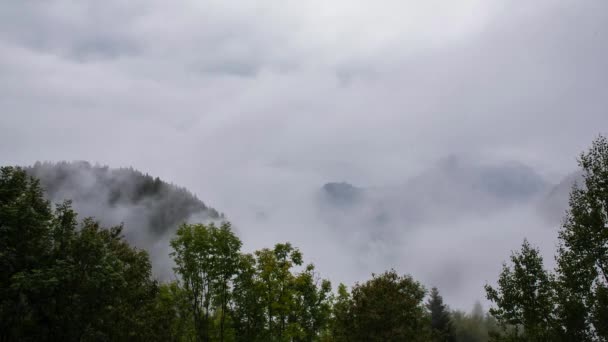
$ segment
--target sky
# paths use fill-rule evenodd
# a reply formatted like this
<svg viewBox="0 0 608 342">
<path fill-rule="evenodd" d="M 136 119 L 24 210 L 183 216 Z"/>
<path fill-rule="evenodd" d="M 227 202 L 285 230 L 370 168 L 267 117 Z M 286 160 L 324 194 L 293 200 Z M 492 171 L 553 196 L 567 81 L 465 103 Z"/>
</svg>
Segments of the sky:
<svg viewBox="0 0 608 342">
<path fill-rule="evenodd" d="M 479 287 L 497 275 L 501 263 L 526 235 L 549 250 L 554 242 L 554 231 L 527 229 L 539 224 L 527 210 L 509 208 L 493 216 L 446 224 L 423 224 L 412 232 L 405 231 L 393 253 L 359 265 L 338 238 L 329 238 L 309 199 L 326 181 L 345 181 L 365 187 L 384 187 L 403 183 L 451 154 L 485 162 L 517 161 L 528 165 L 552 183 L 576 170 L 576 158 L 608 124 L 608 1 L 543 0 L 520 2 L 502 0 L 422 1 L 403 0 L 355 1 L 171 1 L 149 0 L 117 1 L 30 0 L 0 2 L 0 162 L 4 165 L 29 165 L 37 161 L 86 160 L 116 167 L 131 166 L 185 187 L 232 219 L 249 249 L 291 240 L 316 262 L 325 277 L 351 282 L 390 267 L 423 279 L 426 284 L 440 282 L 453 306 L 463 307 L 482 297 Z M 273 213 L 268 221 L 254 220 L 259 212 Z M 484 266 L 480 276 L 460 270 Z"/>
</svg>

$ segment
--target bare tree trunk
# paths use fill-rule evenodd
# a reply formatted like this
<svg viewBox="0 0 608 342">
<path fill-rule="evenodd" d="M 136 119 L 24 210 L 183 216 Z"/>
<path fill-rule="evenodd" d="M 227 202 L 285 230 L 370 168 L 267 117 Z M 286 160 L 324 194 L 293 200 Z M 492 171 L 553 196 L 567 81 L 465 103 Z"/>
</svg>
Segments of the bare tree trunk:
<svg viewBox="0 0 608 342">
<path fill-rule="evenodd" d="M 222 302 L 221 307 L 220 328 L 220 342 L 224 342 L 224 336 L 225 316 L 226 306 L 227 298 L 226 300 L 227 294 L 227 280 L 224 279 L 224 281 L 222 285 Z"/>
</svg>

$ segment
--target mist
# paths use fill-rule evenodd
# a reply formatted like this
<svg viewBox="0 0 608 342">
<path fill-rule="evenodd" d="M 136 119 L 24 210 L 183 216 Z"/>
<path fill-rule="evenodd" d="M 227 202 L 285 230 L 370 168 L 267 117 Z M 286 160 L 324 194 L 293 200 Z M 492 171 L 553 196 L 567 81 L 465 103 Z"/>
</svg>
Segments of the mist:
<svg viewBox="0 0 608 342">
<path fill-rule="evenodd" d="M 496 278 L 500 265 L 526 238 L 543 251 L 550 267 L 554 264 L 550 254 L 555 249 L 558 224 L 567 207 L 568 191 L 577 177 L 567 177 L 558 185 L 549 184 L 532 169 L 520 163 L 481 164 L 473 160 L 452 155 L 439 161 L 429 169 L 401 183 L 370 187 L 361 187 L 342 182 L 277 194 L 246 206 L 230 208 L 235 214 L 224 218 L 215 209 L 205 206 L 185 190 L 130 169 L 114 169 L 85 162 L 36 164 L 27 172 L 40 179 L 50 201 L 57 204 L 69 198 L 81 218 L 92 217 L 106 226 L 124 225 L 123 233 L 128 242 L 149 252 L 155 278 L 162 281 L 175 279 L 169 243 L 181 223 L 218 222 L 228 218 L 235 226 L 235 230 L 245 243 L 244 250 L 250 252 L 281 242 L 291 242 L 303 251 L 307 261 L 315 263 L 320 275 L 330 278 L 336 286 L 339 282 L 351 285 L 383 270 L 394 269 L 409 273 L 429 287 L 440 287 L 451 306 L 467 311 L 477 300 L 485 304 L 482 287 Z"/>
<path fill-rule="evenodd" d="M 474 181 L 482 181 L 478 174 L 472 174 L 477 165 L 461 176 L 473 177 L 468 184 L 463 178 L 447 174 L 448 179 L 440 179 L 435 169 L 426 170 L 411 180 L 406 179 L 401 183 L 357 189 L 350 199 L 329 194 L 320 185 L 296 192 L 291 189 L 281 196 L 273 196 L 250 207 L 227 210 L 236 214 L 231 216 L 245 242 L 245 248 L 251 250 L 267 246 L 269 241 L 291 241 L 301 248 L 307 259 L 314 262 L 321 274 L 330 278 L 335 284 L 342 282 L 349 285 L 366 279 L 373 273 L 392 268 L 412 275 L 428 287 L 437 286 L 442 290 L 447 302 L 455 309 L 469 310 L 477 300 L 487 305 L 482 286 L 495 283 L 503 262 L 507 261 L 512 251 L 518 250 L 525 238 L 540 249 L 549 268 L 554 266 L 553 254 L 557 245 L 557 232 L 568 203 L 568 192 L 556 192 L 556 185 L 545 183 L 542 178 L 536 178 L 538 190 L 513 199 L 509 193 L 488 194 L 487 190 L 472 187 Z M 425 198 L 412 183 L 427 177 L 424 189 L 434 196 Z M 526 181 L 507 167 L 513 178 L 530 187 Z M 560 186 L 569 188 L 574 184 L 569 181 Z"/>
<path fill-rule="evenodd" d="M 450 307 L 467 309 L 484 297 L 482 285 L 497 278 L 502 262 L 527 238 L 541 249 L 550 267 L 563 207 L 563 193 L 549 214 L 538 212 L 553 187 L 577 170 L 576 158 L 608 124 L 608 3 L 599 0 L 579 2 L 542 0 L 524 4 L 501 0 L 448 3 L 439 1 L 321 2 L 260 1 L 248 5 L 213 1 L 184 1 L 168 4 L 161 1 L 105 2 L 59 0 L 46 3 L 2 2 L 0 6 L 0 156 L 3 165 L 31 165 L 37 161 L 85 160 L 116 168 L 129 166 L 190 190 L 210 206 L 226 214 L 249 251 L 287 241 L 301 248 L 306 259 L 315 263 L 322 276 L 348 285 L 390 268 L 413 275 L 428 287 L 438 285 Z M 510 165 L 522 165 L 538 177 L 537 190 L 515 200 L 462 186 L 482 177 L 476 171 L 486 164 L 516 175 Z M 323 199 L 322 188 L 329 182 L 346 182 L 367 193 L 353 208 L 332 207 Z M 129 235 L 131 239 L 151 248 L 154 263 L 165 266 L 167 236 Z M 436 172 L 438 163 L 453 155 L 472 167 L 454 179 Z M 117 207 L 106 213 L 112 224 L 127 222 L 138 209 Z M 380 222 L 374 220 L 379 211 L 386 214 Z"/>
<path fill-rule="evenodd" d="M 85 161 L 76 162 L 38 163 L 25 169 L 29 175 L 38 179 L 45 192 L 46 199 L 52 204 L 57 205 L 69 201 L 81 221 L 85 218 L 92 218 L 106 227 L 122 226 L 122 235 L 132 244 L 138 248 L 146 250 L 150 256 L 155 278 L 162 281 L 167 281 L 175 278 L 173 271 L 174 264 L 169 255 L 171 251 L 169 243 L 179 226 L 184 223 L 209 223 L 222 221 L 224 216 L 206 205 L 187 190 L 129 168 L 111 168 L 107 166 L 93 165 Z"/>
</svg>

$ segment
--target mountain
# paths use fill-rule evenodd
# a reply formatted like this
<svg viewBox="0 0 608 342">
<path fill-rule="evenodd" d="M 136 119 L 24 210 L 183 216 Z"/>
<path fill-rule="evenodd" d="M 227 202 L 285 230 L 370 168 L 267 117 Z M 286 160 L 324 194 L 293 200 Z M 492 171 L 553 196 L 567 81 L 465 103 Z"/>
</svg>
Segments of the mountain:
<svg viewBox="0 0 608 342">
<path fill-rule="evenodd" d="M 331 182 L 325 184 L 322 189 L 322 193 L 325 197 L 326 200 L 334 205 L 347 207 L 351 207 L 361 201 L 363 196 L 363 189 L 354 186 L 346 182 Z"/>
<path fill-rule="evenodd" d="M 181 223 L 192 221 L 199 222 L 207 220 L 223 219 L 223 215 L 216 210 L 206 205 L 192 193 L 187 190 L 131 168 L 110 168 L 106 166 L 94 166 L 87 162 L 77 161 L 78 162 L 38 163 L 25 169 L 27 173 L 39 179 L 46 192 L 47 199 L 53 203 L 59 203 L 65 200 L 72 200 L 72 205 L 81 219 L 85 217 L 93 217 L 98 220 L 105 226 L 112 226 L 124 223 L 123 234 L 130 243 L 139 248 L 145 249 L 149 253 L 155 277 L 166 280 L 173 276 L 171 269 L 173 264 L 169 257 L 170 250 L 168 241 Z"/>
<path fill-rule="evenodd" d="M 389 186 L 364 188 L 343 182 L 326 183 L 320 190 L 319 210 L 322 217 L 337 229 L 348 226 L 347 230 L 383 232 L 382 235 L 390 235 L 389 231 L 401 231 L 423 223 L 438 222 L 451 222 L 466 217 L 487 215 L 509 207 L 537 199 L 549 189 L 549 184 L 532 168 L 519 162 L 487 163 L 480 163 L 463 158 L 451 156 L 437 162 L 423 172 L 405 180 L 402 184 Z"/>
<path fill-rule="evenodd" d="M 429 211 L 428 215 L 435 215 L 439 212 L 444 212 L 453 216 L 473 214 L 480 215 L 533 199 L 545 192 L 549 185 L 537 172 L 527 165 L 518 162 L 482 163 L 452 156 L 438 162 L 424 172 L 406 181 L 404 185 L 400 186 L 398 191 L 406 195 L 406 204 L 417 206 L 416 211 Z"/>
<path fill-rule="evenodd" d="M 192 218 L 203 219 L 219 219 L 221 215 L 214 209 L 209 207 L 187 190 L 131 168 L 123 168 L 113 169 L 106 166 L 93 166 L 87 162 L 79 161 L 77 162 L 39 163 L 25 169 L 29 174 L 39 179 L 48 199 L 54 203 L 71 200 L 75 209 L 81 217 L 93 216 L 105 225 L 125 224 L 125 233 L 128 239 L 137 240 L 138 235 L 160 236 L 175 229 L 180 224 Z"/>
</svg>

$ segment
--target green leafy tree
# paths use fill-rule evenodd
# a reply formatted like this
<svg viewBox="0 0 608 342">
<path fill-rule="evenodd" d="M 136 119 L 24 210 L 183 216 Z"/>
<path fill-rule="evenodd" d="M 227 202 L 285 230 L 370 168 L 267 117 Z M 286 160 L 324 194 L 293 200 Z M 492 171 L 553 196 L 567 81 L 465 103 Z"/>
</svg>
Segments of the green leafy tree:
<svg viewBox="0 0 608 342">
<path fill-rule="evenodd" d="M 426 305 L 427 308 L 430 313 L 432 336 L 434 341 L 440 341 L 445 342 L 454 340 L 453 335 L 450 313 L 448 307 L 443 303 L 443 299 L 436 287 L 432 287 L 430 294 L 430 297 Z"/>
<path fill-rule="evenodd" d="M 69 201 L 59 205 L 53 214 L 36 180 L 27 177 L 23 170 L 16 168 L 2 168 L 0 179 L 0 259 L 3 269 L 0 289 L 1 297 L 0 310 L 2 329 L 2 340 L 42 341 L 51 340 L 71 341 L 106 340 L 156 340 L 159 332 L 151 329 L 157 285 L 151 278 L 151 267 L 147 253 L 130 247 L 122 238 L 122 227 L 104 228 L 91 219 L 85 219 L 79 227 L 76 213 L 71 209 Z"/>
<path fill-rule="evenodd" d="M 295 268 L 302 265 L 303 261 L 300 251 L 288 243 L 275 245 L 273 249 L 264 248 L 253 253 L 240 256 L 237 274 L 233 282 L 231 315 L 236 339 L 240 341 L 316 341 L 327 330 L 331 308 L 331 284 L 326 280 L 321 280 L 314 271 L 314 265 L 307 265 L 303 271 L 296 273 Z"/>
<path fill-rule="evenodd" d="M 558 263 L 558 271 L 559 312 L 561 324 L 564 328 L 565 338 L 569 340 L 587 341 L 595 339 L 608 340 L 608 255 L 608 140 L 601 135 L 593 143 L 591 148 L 580 156 L 579 163 L 584 172 L 584 187 L 575 186 L 570 195 L 570 207 L 563 226 L 559 234 L 560 242 L 557 259 Z"/>
<path fill-rule="evenodd" d="M 344 284 L 339 284 L 336 296 L 333 303 L 331 320 L 330 321 L 330 331 L 331 339 L 336 342 L 346 342 L 350 340 L 350 336 L 352 333 L 354 327 L 353 322 L 352 309 L 353 305 L 350 293 Z"/>
<path fill-rule="evenodd" d="M 208 340 L 209 332 L 208 320 L 209 314 L 204 310 L 208 310 L 210 301 L 210 286 L 211 278 L 210 271 L 211 269 L 209 257 L 210 251 L 210 241 L 208 229 L 205 225 L 199 224 L 194 225 L 184 224 L 177 229 L 176 236 L 170 243 L 174 251 L 170 253 L 176 263 L 175 272 L 180 276 L 181 284 L 188 295 L 197 339 L 197 341 L 204 341 Z"/>
<path fill-rule="evenodd" d="M 157 339 L 158 340 L 177 342 L 182 341 L 193 341 L 196 337 L 190 307 L 189 295 L 181 288 L 177 282 L 174 281 L 160 285 L 158 294 L 156 297 L 155 306 L 153 311 L 154 319 L 151 321 L 157 329 L 162 332 Z"/>
<path fill-rule="evenodd" d="M 274 249 L 263 249 L 255 252 L 257 275 L 261 283 L 261 290 L 262 294 L 261 301 L 265 308 L 268 336 L 268 340 L 273 341 L 282 341 L 289 340 L 297 329 L 289 324 L 288 318 L 295 305 L 293 293 L 293 286 L 294 276 L 292 272 L 293 267 L 303 265 L 302 255 L 298 249 L 293 247 L 290 243 L 275 244 Z"/>
<path fill-rule="evenodd" d="M 233 305 L 231 309 L 231 313 L 236 340 L 243 342 L 252 342 L 263 341 L 268 337 L 266 329 L 267 324 L 266 313 L 266 306 L 262 300 L 265 288 L 258 276 L 255 257 L 250 254 L 243 254 L 239 257 L 238 270 L 232 292 L 232 299 Z"/>
<path fill-rule="evenodd" d="M 240 250 L 242 243 L 238 237 L 233 233 L 230 222 L 223 222 L 218 229 L 212 223 L 210 226 L 210 234 L 211 242 L 214 253 L 214 258 L 212 262 L 215 284 L 215 298 L 216 306 L 219 307 L 219 341 L 223 342 L 225 340 L 226 322 L 228 307 L 231 297 L 231 289 L 232 283 L 238 271 L 240 254 Z"/>
<path fill-rule="evenodd" d="M 155 281 L 151 280 L 151 266 L 147 252 L 133 248 L 123 239 L 121 226 L 104 229 L 96 222 L 90 219 L 85 219 L 73 242 L 71 256 L 67 264 L 68 272 L 60 271 L 69 275 L 65 282 L 72 285 L 66 291 L 69 301 L 75 304 L 69 322 L 79 322 L 79 330 L 82 339 L 135 340 L 151 340 L 150 329 L 146 316 L 153 306 L 158 287 Z"/>
<path fill-rule="evenodd" d="M 294 308 L 291 313 L 290 323 L 299 329 L 297 337 L 293 336 L 295 341 L 315 341 L 327 328 L 329 321 L 331 309 L 330 297 L 331 293 L 331 283 L 327 280 L 321 280 L 314 271 L 314 265 L 309 264 L 304 271 L 300 273 L 294 278 L 293 291 L 295 298 Z"/>
<path fill-rule="evenodd" d="M 429 321 L 423 302 L 425 291 L 424 287 L 409 276 L 400 276 L 392 270 L 379 275 L 373 275 L 372 279 L 362 284 L 357 284 L 352 288 L 350 301 L 342 293 L 342 299 L 350 305 L 349 309 L 340 308 L 339 316 L 345 314 L 346 317 L 338 317 L 338 325 L 334 330 L 338 332 L 340 340 L 355 341 L 428 341 L 430 337 Z M 347 327 L 339 325 L 347 322 Z M 352 323 L 348 323 L 349 318 Z"/>
<path fill-rule="evenodd" d="M 171 253 L 176 264 L 174 269 L 179 276 L 183 287 L 190 299 L 193 320 L 198 341 L 210 341 L 211 332 L 210 322 L 213 287 L 215 281 L 214 254 L 211 236 L 210 227 L 203 224 L 183 224 L 178 228 L 175 238 L 171 240 L 170 244 L 173 249 Z"/>
<path fill-rule="evenodd" d="M 514 338 L 518 338 L 524 341 L 548 341 L 555 338 L 555 319 L 553 315 L 555 308 L 554 302 L 555 298 L 552 279 L 548 272 L 544 269 L 542 257 L 537 249 L 532 247 L 525 239 L 520 251 L 512 254 L 511 259 L 511 266 L 503 263 L 503 269 L 499 277 L 497 289 L 486 284 L 487 298 L 497 306 L 490 309 L 490 313 L 496 318 L 503 328 L 512 327 L 517 328 L 509 334 Z M 522 327 L 523 331 L 519 331 L 518 327 Z"/>
<path fill-rule="evenodd" d="M 232 283 L 238 272 L 241 242 L 232 231 L 230 223 L 224 222 L 218 228 L 214 223 L 204 224 L 183 224 L 177 231 L 176 236 L 170 243 L 173 249 L 172 255 L 176 264 L 175 270 L 180 277 L 183 288 L 190 298 L 193 321 L 198 341 L 210 341 L 215 334 L 220 341 L 224 341 L 226 330 L 226 319 L 229 311 Z"/>
<path fill-rule="evenodd" d="M 43 193 L 38 181 L 30 177 L 20 168 L 8 167 L 1 167 L 0 172 L 0 270 L 0 335 L 0 340 L 8 340 L 22 338 L 25 331 L 36 332 L 36 319 L 31 311 L 31 300 L 24 289 L 15 285 L 15 280 L 27 278 L 40 265 L 46 262 L 49 253 L 50 231 L 50 223 L 52 219 L 52 213 L 49 203 L 43 199 Z"/>
</svg>

